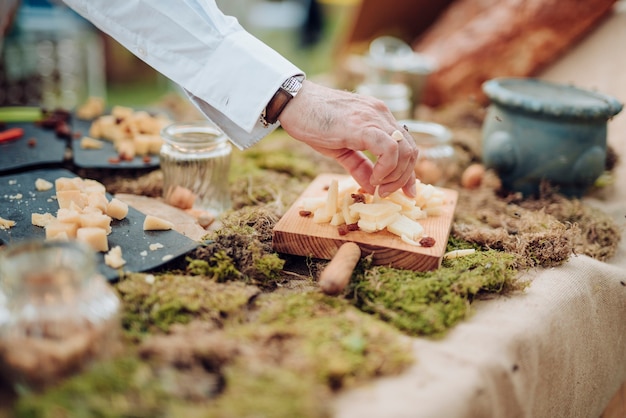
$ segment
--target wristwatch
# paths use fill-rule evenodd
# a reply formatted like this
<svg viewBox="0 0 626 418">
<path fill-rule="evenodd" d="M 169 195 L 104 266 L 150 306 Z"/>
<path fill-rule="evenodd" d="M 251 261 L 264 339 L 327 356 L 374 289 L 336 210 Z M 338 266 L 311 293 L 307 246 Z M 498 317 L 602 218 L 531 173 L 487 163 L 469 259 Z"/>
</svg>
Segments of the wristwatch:
<svg viewBox="0 0 626 418">
<path fill-rule="evenodd" d="M 260 116 L 260 120 L 265 127 L 266 127 L 277 122 L 279 116 L 291 99 L 296 96 L 302 86 L 302 81 L 297 77 L 290 77 L 281 85 L 268 104 Z"/>
</svg>

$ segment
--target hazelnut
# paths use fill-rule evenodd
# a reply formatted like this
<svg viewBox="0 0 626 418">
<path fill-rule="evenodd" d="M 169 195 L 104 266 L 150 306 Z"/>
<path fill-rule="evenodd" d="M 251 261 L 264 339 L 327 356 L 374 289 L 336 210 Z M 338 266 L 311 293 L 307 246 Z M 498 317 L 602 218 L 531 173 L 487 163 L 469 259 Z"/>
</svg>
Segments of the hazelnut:
<svg viewBox="0 0 626 418">
<path fill-rule="evenodd" d="M 462 174 L 461 179 L 461 183 L 462 187 L 469 189 L 474 189 L 480 186 L 482 182 L 485 175 L 485 167 L 481 164 L 475 163 L 470 165 L 466 168 Z"/>
<path fill-rule="evenodd" d="M 416 176 L 422 183 L 435 185 L 441 182 L 444 178 L 444 172 L 437 164 L 430 160 L 424 159 L 418 159 L 415 166 L 415 172 Z"/>
</svg>

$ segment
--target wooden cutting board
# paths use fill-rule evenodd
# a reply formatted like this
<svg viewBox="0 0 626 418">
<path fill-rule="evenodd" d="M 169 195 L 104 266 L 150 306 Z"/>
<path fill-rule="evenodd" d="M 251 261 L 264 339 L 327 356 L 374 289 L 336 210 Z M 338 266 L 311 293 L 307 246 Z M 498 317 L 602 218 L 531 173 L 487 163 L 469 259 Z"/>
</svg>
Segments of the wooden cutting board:
<svg viewBox="0 0 626 418">
<path fill-rule="evenodd" d="M 276 252 L 325 259 L 331 259 L 343 242 L 351 241 L 358 244 L 364 256 L 371 254 L 375 265 L 387 265 L 397 268 L 421 271 L 434 270 L 440 266 L 445 252 L 459 192 L 449 189 L 442 189 L 446 198 L 442 215 L 429 217 L 419 221 L 425 229 L 425 235 L 435 238 L 435 246 L 427 248 L 402 242 L 401 238 L 385 230 L 374 233 L 359 231 L 352 231 L 343 236 L 339 234 L 337 226 L 315 223 L 311 217 L 300 216 L 301 204 L 303 198 L 325 196 L 332 179 L 343 180 L 347 177 L 335 174 L 321 174 L 315 179 L 277 223 L 273 230 L 273 247 Z"/>
</svg>

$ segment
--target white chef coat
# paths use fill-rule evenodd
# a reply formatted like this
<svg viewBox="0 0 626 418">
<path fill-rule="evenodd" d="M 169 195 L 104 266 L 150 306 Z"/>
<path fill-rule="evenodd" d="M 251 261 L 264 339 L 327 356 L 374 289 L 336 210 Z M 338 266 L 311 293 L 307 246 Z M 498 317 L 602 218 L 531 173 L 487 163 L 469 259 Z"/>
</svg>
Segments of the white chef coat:
<svg viewBox="0 0 626 418">
<path fill-rule="evenodd" d="M 244 30 L 235 18 L 223 14 L 216 5 L 215 0 L 63 0 L 73 9 L 158 71 L 182 87 L 191 99 L 202 112 L 222 129 L 235 145 L 242 149 L 250 146 L 272 131 L 278 124 L 265 128 L 258 119 L 266 105 L 282 83 L 289 77 L 304 74 L 301 70 L 268 46 Z"/>
</svg>

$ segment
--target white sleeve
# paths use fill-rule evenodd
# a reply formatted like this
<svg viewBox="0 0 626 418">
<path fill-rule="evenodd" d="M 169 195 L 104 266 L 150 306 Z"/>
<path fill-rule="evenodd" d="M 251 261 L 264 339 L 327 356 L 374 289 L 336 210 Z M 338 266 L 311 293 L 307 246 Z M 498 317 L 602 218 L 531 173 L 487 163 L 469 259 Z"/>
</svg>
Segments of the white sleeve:
<svg viewBox="0 0 626 418">
<path fill-rule="evenodd" d="M 261 113 L 282 82 L 291 76 L 304 74 L 303 72 L 275 51 L 245 31 L 233 17 L 225 16 L 217 7 L 214 0 L 64 0 L 69 6 L 155 69 L 182 87 L 199 109 L 223 130 L 239 148 L 247 148 L 272 131 L 276 126 L 266 128 L 258 121 Z"/>
</svg>

